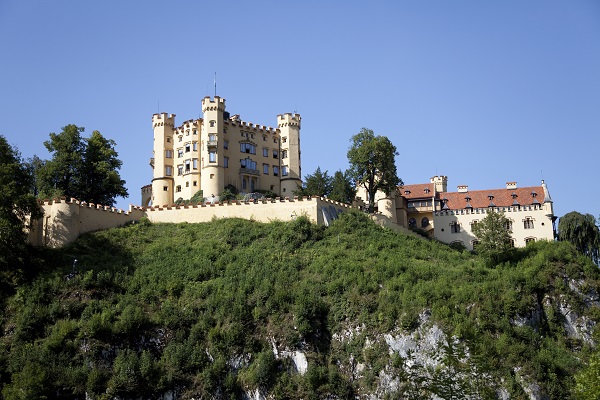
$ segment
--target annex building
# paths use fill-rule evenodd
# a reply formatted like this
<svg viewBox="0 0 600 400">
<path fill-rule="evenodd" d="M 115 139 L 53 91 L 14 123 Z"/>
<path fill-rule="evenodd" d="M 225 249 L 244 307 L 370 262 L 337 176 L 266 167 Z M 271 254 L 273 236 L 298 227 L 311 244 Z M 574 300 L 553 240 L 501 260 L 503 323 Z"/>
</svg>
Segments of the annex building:
<svg viewBox="0 0 600 400">
<path fill-rule="evenodd" d="M 540 186 L 518 187 L 516 182 L 507 182 L 505 187 L 500 189 L 470 190 L 467 185 L 460 185 L 455 192 L 447 191 L 447 176 L 433 176 L 429 183 L 406 185 L 399 188 L 400 206 L 397 210 L 399 222 L 410 228 L 418 228 L 424 230 L 432 237 L 446 243 L 462 244 L 471 251 L 477 244 L 477 239 L 473 232 L 473 228 L 490 210 L 503 213 L 510 223 L 505 228 L 511 232 L 513 247 L 523 247 L 530 242 L 540 240 L 554 240 L 556 218 L 553 211 L 553 202 L 544 180 Z"/>
<path fill-rule="evenodd" d="M 226 109 L 226 100 L 215 95 L 212 99 L 207 96 L 202 101 L 203 118 L 184 121 L 181 125 L 176 125 L 174 114 L 161 113 L 153 115 L 152 120 L 154 143 L 153 157 L 149 160 L 153 171 L 152 183 L 142 188 L 142 206 L 152 206 L 173 205 L 179 199 L 188 200 L 200 190 L 205 198 L 212 198 L 218 201 L 218 196 L 227 188 L 242 193 L 269 191 L 280 197 L 293 197 L 293 192 L 301 184 L 300 141 L 301 118 L 299 114 L 278 114 L 276 128 L 244 121 L 236 114 L 231 115 Z"/>
</svg>

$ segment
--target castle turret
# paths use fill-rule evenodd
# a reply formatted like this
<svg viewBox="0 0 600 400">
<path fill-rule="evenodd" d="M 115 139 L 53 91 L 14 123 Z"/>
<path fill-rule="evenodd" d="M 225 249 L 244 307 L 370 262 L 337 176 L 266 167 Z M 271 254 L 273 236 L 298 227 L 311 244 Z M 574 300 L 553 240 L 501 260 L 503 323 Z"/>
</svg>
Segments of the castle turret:
<svg viewBox="0 0 600 400">
<path fill-rule="evenodd" d="M 430 177 L 430 182 L 434 184 L 435 192 L 439 193 L 446 192 L 447 192 L 447 187 L 448 177 L 446 176 L 435 176 L 431 178 Z"/>
<path fill-rule="evenodd" d="M 225 180 L 223 167 L 224 163 L 222 151 L 223 147 L 224 133 L 224 123 L 225 99 L 215 96 L 212 101 L 207 95 L 202 101 L 202 110 L 204 115 L 204 119 L 201 134 L 201 187 L 204 197 L 219 196 L 224 190 L 224 184 Z"/>
<path fill-rule="evenodd" d="M 154 157 L 149 161 L 153 169 L 152 192 L 152 205 L 169 205 L 173 203 L 173 183 L 174 165 L 173 160 L 174 156 L 173 147 L 173 135 L 175 119 L 175 114 L 160 113 L 153 115 L 152 119 L 154 134 Z"/>
<path fill-rule="evenodd" d="M 278 126 L 280 133 L 281 172 L 281 191 L 280 195 L 283 197 L 292 197 L 294 192 L 300 187 L 302 183 L 301 179 L 300 140 L 301 118 L 299 114 L 286 113 L 282 115 L 278 115 Z"/>
</svg>

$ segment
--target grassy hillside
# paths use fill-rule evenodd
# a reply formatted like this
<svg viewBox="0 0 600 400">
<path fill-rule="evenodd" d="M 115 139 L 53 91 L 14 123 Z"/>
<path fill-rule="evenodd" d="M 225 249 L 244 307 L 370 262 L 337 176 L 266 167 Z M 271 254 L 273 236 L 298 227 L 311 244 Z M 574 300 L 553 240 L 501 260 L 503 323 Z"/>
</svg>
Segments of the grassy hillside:
<svg viewBox="0 0 600 400">
<path fill-rule="evenodd" d="M 85 393 L 94 398 L 133 397 L 153 398 L 170 391 L 182 398 L 237 398 L 256 389 L 275 398 L 346 398 L 384 392 L 391 398 L 426 398 L 434 394 L 444 398 L 494 398 L 500 387 L 513 398 L 527 398 L 522 379 L 538 383 L 540 393 L 551 398 L 569 398 L 574 375 L 592 350 L 588 332 L 570 332 L 565 317 L 565 309 L 592 327 L 600 318 L 600 307 L 590 299 L 600 293 L 599 270 L 565 243 L 536 243 L 516 253 L 513 261 L 489 269 L 479 257 L 432 241 L 401 235 L 379 228 L 361 214 L 347 213 L 329 228 L 314 226 L 302 217 L 290 223 L 276 222 L 265 224 L 234 218 L 203 224 L 140 224 L 83 236 L 74 244 L 61 250 L 40 250 L 34 277 L 17 288 L 4 302 L 0 343 L 0 384 L 4 398 L 85 398 Z M 412 334 L 417 339 L 428 325 L 439 327 L 448 337 L 436 368 L 412 361 L 387 345 L 384 337 Z M 299 374 L 289 354 L 298 351 L 306 357 L 308 369 Z M 382 382 L 387 375 L 397 383 L 387 390 Z M 76 275 L 69 277 L 74 259 L 78 259 Z"/>
</svg>

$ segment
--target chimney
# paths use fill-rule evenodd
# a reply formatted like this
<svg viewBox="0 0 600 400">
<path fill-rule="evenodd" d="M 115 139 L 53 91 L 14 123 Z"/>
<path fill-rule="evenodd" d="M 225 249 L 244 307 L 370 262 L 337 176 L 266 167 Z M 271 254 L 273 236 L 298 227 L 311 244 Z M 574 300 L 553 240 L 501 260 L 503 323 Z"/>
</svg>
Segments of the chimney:
<svg viewBox="0 0 600 400">
<path fill-rule="evenodd" d="M 509 190 L 513 190 L 517 189 L 517 182 L 506 182 L 506 189 Z"/>
<path fill-rule="evenodd" d="M 460 185 L 458 186 L 457 187 L 459 193 L 464 193 L 468 192 L 468 185 Z"/>
</svg>

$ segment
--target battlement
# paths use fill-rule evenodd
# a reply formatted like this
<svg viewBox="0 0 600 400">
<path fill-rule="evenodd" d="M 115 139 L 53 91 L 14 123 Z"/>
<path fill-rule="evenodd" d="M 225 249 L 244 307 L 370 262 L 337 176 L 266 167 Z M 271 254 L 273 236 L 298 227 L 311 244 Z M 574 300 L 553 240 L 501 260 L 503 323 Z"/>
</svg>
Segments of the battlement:
<svg viewBox="0 0 600 400">
<path fill-rule="evenodd" d="M 161 126 L 169 126 L 173 128 L 174 127 L 176 114 L 169 114 L 162 112 L 164 113 L 153 114 L 152 119 L 153 124 L 153 128 L 155 128 Z"/>
<path fill-rule="evenodd" d="M 260 132 L 277 133 L 277 130 L 271 127 L 244 121 L 238 119 L 236 122 L 241 127 L 243 127 L 256 132 Z M 235 125 L 235 123 L 231 125 Z"/>
<path fill-rule="evenodd" d="M 46 211 L 46 207 L 52 207 L 59 204 L 68 205 L 73 205 L 78 206 L 82 208 L 93 209 L 104 211 L 106 211 L 117 214 L 127 215 L 134 210 L 143 211 L 143 207 L 132 205 L 129 206 L 129 211 L 127 211 L 110 206 L 103 205 L 91 203 L 88 203 L 84 201 L 80 201 L 74 198 L 67 198 L 63 196 L 63 197 L 51 199 L 46 199 L 39 201 L 40 206 Z M 143 188 L 149 187 L 150 192 L 152 188 L 150 184 Z"/>
<path fill-rule="evenodd" d="M 300 114 L 284 113 L 286 114 L 280 114 L 276 117 L 278 117 L 278 127 L 280 128 L 288 126 L 297 126 L 299 129 L 301 120 Z"/>
<path fill-rule="evenodd" d="M 202 103 L 202 111 L 203 113 L 207 111 L 219 111 L 224 112 L 225 110 L 225 99 L 215 95 L 214 100 L 211 100 L 210 96 L 207 96 L 203 98 Z"/>
</svg>

